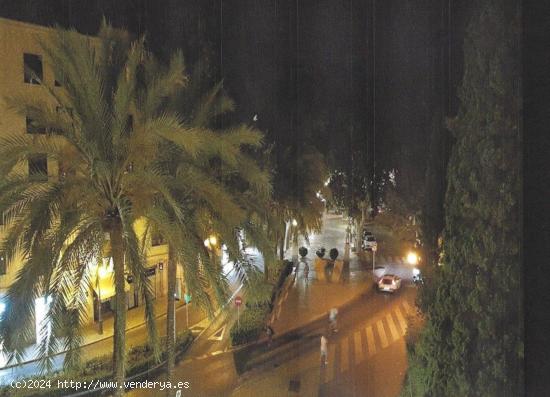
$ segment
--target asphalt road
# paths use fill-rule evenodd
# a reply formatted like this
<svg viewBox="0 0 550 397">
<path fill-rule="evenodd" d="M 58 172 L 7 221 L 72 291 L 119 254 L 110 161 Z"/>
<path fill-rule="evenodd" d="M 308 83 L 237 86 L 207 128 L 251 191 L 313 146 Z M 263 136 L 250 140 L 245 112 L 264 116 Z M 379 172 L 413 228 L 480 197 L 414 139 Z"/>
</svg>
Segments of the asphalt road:
<svg viewBox="0 0 550 397">
<path fill-rule="evenodd" d="M 391 296 L 373 290 L 350 308 L 338 316 L 338 332 L 332 335 L 328 332 L 326 323 L 319 324 L 285 348 L 278 348 L 276 353 L 272 354 L 267 361 L 260 363 L 239 381 L 239 385 L 230 393 L 213 395 L 252 396 L 349 396 L 396 397 L 400 392 L 407 366 L 405 339 L 407 315 L 415 315 L 414 302 L 416 294 L 416 287 L 405 280 L 401 290 Z M 325 367 L 320 365 L 320 337 L 322 333 L 329 334 L 328 363 Z M 410 269 L 404 266 L 387 266 L 395 273 L 408 273 Z"/>
<path fill-rule="evenodd" d="M 138 397 L 163 395 L 202 397 L 230 396 L 234 397 L 305 396 L 350 396 L 395 397 L 399 395 L 407 366 L 405 339 L 407 316 L 416 314 L 414 302 L 417 290 L 411 280 L 413 269 L 402 261 L 406 249 L 389 234 L 383 235 L 385 231 L 372 227 L 380 242 L 375 264 L 386 267 L 386 273 L 398 274 L 403 280 L 401 290 L 391 295 L 372 290 L 339 314 L 338 333 L 329 336 L 328 365 L 320 366 L 320 334 L 328 334 L 327 320 L 317 321 L 276 343 L 269 349 L 264 345 L 238 352 L 231 352 L 228 337 L 229 326 L 222 332 L 224 325 L 235 321 L 235 312 L 231 311 L 227 320 L 221 319 L 204 332 L 194 344 L 184 360 L 176 368 L 175 381 L 189 382 L 190 387 L 177 394 L 177 388 L 163 394 L 157 389 L 139 389 L 128 391 L 127 396 Z M 367 252 L 365 267 L 372 266 L 371 258 Z M 162 376 L 150 380 L 165 380 Z"/>
<path fill-rule="evenodd" d="M 415 314 L 414 304 L 416 289 L 410 280 L 404 279 L 402 288 L 393 295 L 371 291 L 338 316 L 338 332 L 329 336 L 329 354 L 327 366 L 321 366 L 319 356 L 319 341 L 321 333 L 328 333 L 327 324 L 324 320 L 313 324 L 272 349 L 261 346 L 248 354 L 227 352 L 228 344 L 226 340 L 213 340 L 211 331 L 205 334 L 189 353 L 194 358 L 183 361 L 177 367 L 175 381 L 188 381 L 191 388 L 182 390 L 181 396 L 205 397 L 224 396 L 349 396 L 396 397 L 401 389 L 407 364 L 404 336 L 407 316 Z M 127 395 L 135 397 L 157 396 L 160 390 L 130 390 Z M 386 265 L 389 271 L 400 274 L 405 278 L 411 269 L 405 265 Z M 175 389 L 166 395 L 176 395 Z M 164 380 L 160 377 L 152 380 Z"/>
</svg>

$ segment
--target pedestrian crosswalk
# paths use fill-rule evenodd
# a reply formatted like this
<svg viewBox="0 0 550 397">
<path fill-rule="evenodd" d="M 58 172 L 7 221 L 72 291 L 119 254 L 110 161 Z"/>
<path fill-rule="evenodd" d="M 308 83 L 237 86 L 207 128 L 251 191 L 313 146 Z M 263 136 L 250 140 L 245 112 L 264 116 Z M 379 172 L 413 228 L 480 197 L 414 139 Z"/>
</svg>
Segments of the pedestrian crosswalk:
<svg viewBox="0 0 550 397">
<path fill-rule="evenodd" d="M 352 333 L 336 339 L 328 344 L 328 364 L 324 367 L 322 377 L 323 383 L 328 383 L 333 381 L 339 374 L 348 372 L 353 366 L 361 364 L 376 354 L 381 352 L 386 348 L 400 339 L 405 335 L 407 328 L 406 316 L 409 314 L 414 314 L 414 308 L 405 301 L 402 301 L 382 317 L 363 325 Z"/>
</svg>

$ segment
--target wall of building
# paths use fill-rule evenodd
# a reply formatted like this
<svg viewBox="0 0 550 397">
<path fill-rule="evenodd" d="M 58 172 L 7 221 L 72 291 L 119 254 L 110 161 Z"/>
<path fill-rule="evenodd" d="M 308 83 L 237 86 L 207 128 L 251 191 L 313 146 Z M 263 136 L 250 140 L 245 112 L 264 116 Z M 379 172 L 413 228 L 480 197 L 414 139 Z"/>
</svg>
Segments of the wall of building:
<svg viewBox="0 0 550 397">
<path fill-rule="evenodd" d="M 55 79 L 53 69 L 48 63 L 40 46 L 40 41 L 48 39 L 49 28 L 21 22 L 0 18 L 0 83 L 0 135 L 15 133 L 27 134 L 26 118 L 10 110 L 6 98 L 23 95 L 46 99 L 48 95 L 40 84 L 31 84 L 24 82 L 24 54 L 34 54 L 42 57 L 43 80 L 52 87 Z M 167 280 L 167 268 L 168 250 L 166 244 L 155 246 L 149 246 L 147 254 L 147 262 L 153 289 L 158 300 L 166 298 Z M 22 264 L 22 260 L 19 258 L 8 264 L 6 274 L 0 274 L 0 311 L 2 307 L 1 300 L 14 279 Z M 94 311 L 98 310 L 94 302 L 94 291 L 88 291 L 88 323 L 94 323 Z M 58 170 L 58 165 L 53 159 L 48 159 L 48 178 L 57 178 Z M 129 306 L 133 306 L 136 302 L 133 295 L 132 283 L 128 283 Z M 143 224 L 139 221 L 136 227 L 136 232 L 142 235 L 144 230 Z M 111 282 L 111 276 L 103 270 L 105 281 Z M 141 297 L 137 297 L 137 305 L 142 306 L 144 301 Z M 0 226 L 0 239 L 4 236 L 3 226 Z M 28 164 L 21 164 L 23 168 L 28 169 Z M 53 88 L 61 92 L 62 87 Z M 108 316 L 109 312 L 103 315 Z"/>
</svg>

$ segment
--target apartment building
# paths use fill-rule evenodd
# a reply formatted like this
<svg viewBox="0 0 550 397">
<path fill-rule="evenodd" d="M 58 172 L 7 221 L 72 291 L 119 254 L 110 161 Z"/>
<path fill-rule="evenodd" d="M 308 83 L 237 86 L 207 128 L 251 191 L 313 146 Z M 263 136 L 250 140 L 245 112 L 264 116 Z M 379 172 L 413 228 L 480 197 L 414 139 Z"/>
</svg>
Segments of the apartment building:
<svg viewBox="0 0 550 397">
<path fill-rule="evenodd" d="M 54 85 L 54 89 L 62 90 L 61 85 L 56 81 L 52 67 L 44 57 L 39 41 L 45 39 L 50 28 L 22 22 L 0 18 L 0 135 L 9 133 L 32 134 L 43 134 L 47 132 L 35 124 L 32 119 L 16 114 L 8 109 L 5 98 L 19 93 L 48 98 L 41 81 Z M 97 263 L 88 264 L 89 275 L 95 286 L 88 293 L 88 323 L 98 322 L 99 318 L 111 315 L 111 301 L 114 295 L 114 287 L 112 279 L 112 260 L 108 258 L 98 258 Z M 167 246 L 160 236 L 153 236 L 147 254 L 148 269 L 147 274 L 150 278 L 154 294 L 157 299 L 165 296 L 167 287 L 166 267 L 168 251 Z M 4 258 L 0 258 L 0 311 L 6 307 L 3 298 L 21 266 L 21 258 L 8 264 Z M 28 159 L 27 167 L 29 175 L 40 174 L 54 179 L 58 173 L 58 164 L 45 156 L 35 156 Z M 143 304 L 143 300 L 135 289 L 132 277 L 127 275 L 127 286 L 128 309 L 130 310 Z M 36 300 L 36 324 L 40 323 L 47 308 L 47 303 L 42 297 Z M 3 223 L 0 218 L 0 238 L 3 237 Z M 139 225 L 135 228 L 138 233 L 143 233 L 144 227 Z M 177 285 L 181 286 L 181 276 Z M 33 78 L 32 70 L 38 79 Z"/>
</svg>

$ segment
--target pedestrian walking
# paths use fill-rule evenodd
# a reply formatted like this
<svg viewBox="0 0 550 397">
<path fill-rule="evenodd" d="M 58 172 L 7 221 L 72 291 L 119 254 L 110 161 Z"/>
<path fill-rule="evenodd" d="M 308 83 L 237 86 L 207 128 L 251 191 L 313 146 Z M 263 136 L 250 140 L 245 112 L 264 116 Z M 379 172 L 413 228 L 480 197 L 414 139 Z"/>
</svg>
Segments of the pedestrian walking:
<svg viewBox="0 0 550 397">
<path fill-rule="evenodd" d="M 309 269 L 309 266 L 306 261 L 304 264 L 304 277 L 307 283 L 308 279 Z"/>
<path fill-rule="evenodd" d="M 322 334 L 320 341 L 320 355 L 321 365 L 325 367 L 328 363 L 328 342 L 327 338 L 323 335 Z"/>
<path fill-rule="evenodd" d="M 268 348 L 272 347 L 271 346 L 274 333 L 274 331 L 272 327 L 268 324 L 266 327 L 266 332 L 268 339 Z"/>
<path fill-rule="evenodd" d="M 329 322 L 332 332 L 338 332 L 337 325 L 337 316 L 338 312 L 337 308 L 332 308 L 329 312 Z"/>
</svg>

